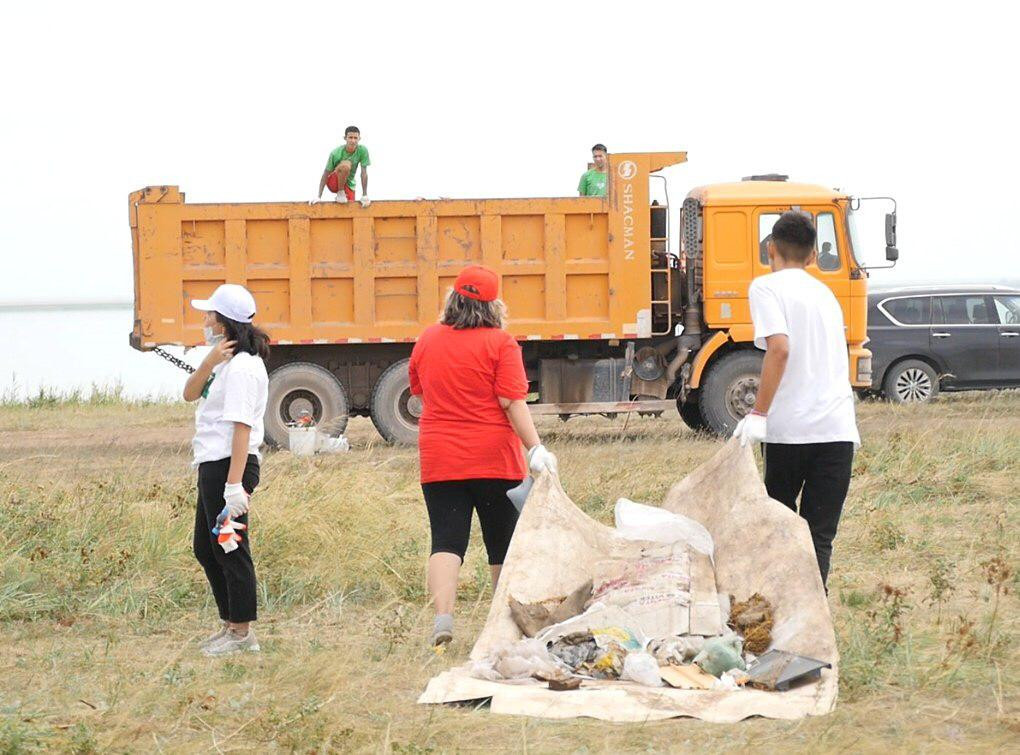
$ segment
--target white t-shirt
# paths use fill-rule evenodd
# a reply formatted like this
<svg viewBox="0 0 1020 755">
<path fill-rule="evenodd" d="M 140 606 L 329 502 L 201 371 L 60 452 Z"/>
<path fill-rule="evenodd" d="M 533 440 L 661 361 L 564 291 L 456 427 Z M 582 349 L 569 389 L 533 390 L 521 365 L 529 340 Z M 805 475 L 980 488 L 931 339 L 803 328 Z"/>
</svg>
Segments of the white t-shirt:
<svg viewBox="0 0 1020 755">
<path fill-rule="evenodd" d="M 767 442 L 793 444 L 850 441 L 859 447 L 860 439 L 855 419 L 854 400 L 849 378 L 849 362 L 842 310 L 831 290 L 804 270 L 793 268 L 758 277 L 750 285 L 749 298 L 756 348 L 767 349 L 766 337 L 783 333 L 789 337 L 789 355 L 785 370 L 767 417 Z"/>
<path fill-rule="evenodd" d="M 268 376 L 263 360 L 257 356 L 242 352 L 214 367 L 207 397 L 200 399 L 195 414 L 196 430 L 193 442 L 194 466 L 209 461 L 215 461 L 230 457 L 235 421 L 251 426 L 249 453 L 260 457 L 259 448 L 264 438 L 264 417 L 268 392 Z"/>
</svg>

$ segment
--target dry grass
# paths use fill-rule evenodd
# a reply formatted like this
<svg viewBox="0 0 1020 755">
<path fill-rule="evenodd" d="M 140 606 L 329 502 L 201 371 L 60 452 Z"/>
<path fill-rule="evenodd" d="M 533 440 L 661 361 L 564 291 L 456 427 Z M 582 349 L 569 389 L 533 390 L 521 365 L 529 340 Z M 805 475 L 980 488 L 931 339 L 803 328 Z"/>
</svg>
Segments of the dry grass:
<svg viewBox="0 0 1020 755">
<path fill-rule="evenodd" d="M 382 446 L 366 420 L 352 422 L 353 454 L 303 461 L 280 453 L 265 459 L 262 488 L 254 500 L 255 552 L 261 587 L 260 656 L 213 661 L 197 655 L 194 644 L 215 619 L 208 592 L 190 552 L 194 480 L 187 463 L 190 409 L 181 405 L 0 407 L 0 752 L 56 748 L 75 751 L 381 750 L 403 752 L 480 749 L 541 750 L 745 749 L 990 750 L 1015 746 L 1019 732 L 1017 626 L 1020 394 L 948 396 L 931 406 L 907 409 L 869 402 L 859 408 L 864 439 L 834 559 L 830 599 L 842 652 L 841 700 L 832 716 L 795 722 L 753 720 L 726 727 L 687 720 L 624 726 L 583 720 L 555 722 L 493 715 L 481 708 L 417 706 L 414 701 L 432 674 L 464 659 L 486 614 L 490 591 L 477 530 L 462 576 L 457 639 L 446 656 L 436 656 L 423 645 L 430 623 L 422 575 L 429 539 L 413 451 Z M 561 460 L 564 486 L 584 511 L 607 522 L 617 496 L 652 502 L 717 447 L 714 440 L 689 434 L 675 416 L 658 419 L 546 421 L 541 430 Z"/>
</svg>

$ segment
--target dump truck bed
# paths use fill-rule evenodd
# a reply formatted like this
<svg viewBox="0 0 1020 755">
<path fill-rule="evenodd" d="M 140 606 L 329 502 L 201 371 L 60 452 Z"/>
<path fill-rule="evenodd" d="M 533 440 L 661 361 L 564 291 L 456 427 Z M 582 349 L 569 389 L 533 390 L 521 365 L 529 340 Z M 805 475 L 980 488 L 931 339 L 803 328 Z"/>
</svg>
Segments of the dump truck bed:
<svg viewBox="0 0 1020 755">
<path fill-rule="evenodd" d="M 449 286 L 465 264 L 485 264 L 501 274 L 501 294 L 510 312 L 509 330 L 520 339 L 608 339 L 641 336 L 646 331 L 650 296 L 648 172 L 684 159 L 683 153 L 612 155 L 610 197 L 590 198 L 376 201 L 368 209 L 356 204 L 317 203 L 187 204 L 177 186 L 149 187 L 129 195 L 135 271 L 135 324 L 131 343 L 142 350 L 161 344 L 197 345 L 202 342 L 201 314 L 188 306 L 189 299 L 206 297 L 222 282 L 242 283 L 252 291 L 259 306 L 256 320 L 278 344 L 304 344 L 414 341 L 424 327 L 436 321 Z"/>
</svg>

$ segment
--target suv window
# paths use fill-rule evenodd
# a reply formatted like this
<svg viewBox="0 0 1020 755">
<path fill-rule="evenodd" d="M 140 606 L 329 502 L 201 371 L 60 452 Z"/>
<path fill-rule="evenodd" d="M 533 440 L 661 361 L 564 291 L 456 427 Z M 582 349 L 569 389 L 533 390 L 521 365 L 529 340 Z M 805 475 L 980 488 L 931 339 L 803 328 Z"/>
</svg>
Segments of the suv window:
<svg viewBox="0 0 1020 755">
<path fill-rule="evenodd" d="M 900 325 L 928 325 L 931 321 L 931 299 L 927 296 L 913 297 L 888 300 L 881 305 L 883 310 Z"/>
<path fill-rule="evenodd" d="M 832 271 L 839 270 L 840 264 L 834 217 L 832 213 L 825 212 L 817 215 L 816 223 L 817 233 L 817 267 L 823 271 Z"/>
<path fill-rule="evenodd" d="M 935 310 L 932 322 L 949 325 L 975 325 L 994 324 L 987 304 L 986 297 L 982 295 L 967 296 L 963 295 L 935 297 Z"/>
<path fill-rule="evenodd" d="M 767 247 L 767 243 L 770 239 L 773 226 L 780 217 L 780 213 L 764 213 L 759 216 L 759 259 L 761 264 L 765 266 L 769 266 Z"/>
<path fill-rule="evenodd" d="M 996 295 L 994 298 L 1000 324 L 1020 324 L 1020 295 Z"/>
</svg>

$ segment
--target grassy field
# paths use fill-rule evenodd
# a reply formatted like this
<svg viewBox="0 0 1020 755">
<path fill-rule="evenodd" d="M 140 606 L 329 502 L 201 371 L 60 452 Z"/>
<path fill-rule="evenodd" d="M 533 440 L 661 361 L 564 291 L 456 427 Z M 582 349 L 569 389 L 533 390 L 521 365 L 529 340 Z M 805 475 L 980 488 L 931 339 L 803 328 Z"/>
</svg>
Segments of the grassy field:
<svg viewBox="0 0 1020 755">
<path fill-rule="evenodd" d="M 566 750 L 729 749 L 986 751 L 1016 748 L 1020 737 L 1018 618 L 1020 503 L 1020 394 L 946 396 L 931 406 L 904 408 L 871 401 L 858 407 L 863 443 L 833 561 L 830 599 L 842 656 L 840 699 L 833 715 L 794 722 L 755 720 L 724 726 L 683 719 L 644 725 L 611 725 L 588 720 L 557 722 L 491 715 L 485 708 L 417 706 L 414 701 L 432 674 L 464 660 L 487 611 L 491 591 L 477 529 L 462 576 L 456 640 L 444 656 L 425 647 L 431 620 L 423 582 L 429 539 L 414 450 L 385 447 L 366 420 L 351 422 L 352 454 L 304 461 L 283 452 L 266 456 L 262 487 L 253 500 L 254 552 L 260 578 L 260 656 L 210 661 L 194 645 L 216 619 L 204 578 L 190 552 L 195 480 L 189 467 L 190 409 L 184 405 L 37 402 L 36 407 L 0 406 L 0 753 L 50 749 L 73 751 L 329 751 Z M 583 510 L 607 523 L 618 495 L 651 503 L 718 447 L 716 440 L 691 434 L 673 417 L 544 421 L 540 430 L 559 458 L 564 487 Z"/>
</svg>

